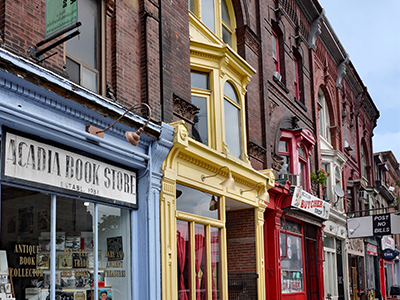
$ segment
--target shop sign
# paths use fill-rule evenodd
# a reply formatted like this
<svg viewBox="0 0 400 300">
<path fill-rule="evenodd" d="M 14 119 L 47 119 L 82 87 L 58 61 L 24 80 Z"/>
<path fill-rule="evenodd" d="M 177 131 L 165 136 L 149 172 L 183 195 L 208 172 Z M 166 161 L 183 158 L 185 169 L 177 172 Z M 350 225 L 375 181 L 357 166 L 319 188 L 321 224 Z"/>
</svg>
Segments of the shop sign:
<svg viewBox="0 0 400 300">
<path fill-rule="evenodd" d="M 394 239 L 389 236 L 383 236 L 381 240 L 381 242 L 382 250 L 389 249 L 394 250 L 395 248 L 395 243 Z"/>
<path fill-rule="evenodd" d="M 371 244 L 367 244 L 367 254 L 370 255 L 376 256 L 378 255 L 377 250 L 377 246 L 375 246 Z"/>
<path fill-rule="evenodd" d="M 387 249 L 383 251 L 382 254 L 381 253 L 383 259 L 388 260 L 393 260 L 396 256 L 396 252 L 391 249 Z"/>
<path fill-rule="evenodd" d="M 325 220 L 329 219 L 330 204 L 325 201 L 318 198 L 309 193 L 306 192 L 302 189 L 296 186 L 294 190 L 292 199 L 291 206 L 306 212 L 317 216 Z"/>
<path fill-rule="evenodd" d="M 3 146 L 2 178 L 7 181 L 21 183 L 27 183 L 28 185 L 40 187 L 50 187 L 59 191 L 81 196 L 85 195 L 91 198 L 107 199 L 113 202 L 120 201 L 135 207 L 137 206 L 136 189 L 136 172 L 112 165 L 99 160 L 57 147 L 53 146 L 7 132 L 5 142 Z"/>
<path fill-rule="evenodd" d="M 55 33 L 60 31 L 64 28 L 73 23 L 77 21 L 78 16 L 77 9 L 77 0 L 46 0 L 46 37 L 47 37 Z"/>
</svg>

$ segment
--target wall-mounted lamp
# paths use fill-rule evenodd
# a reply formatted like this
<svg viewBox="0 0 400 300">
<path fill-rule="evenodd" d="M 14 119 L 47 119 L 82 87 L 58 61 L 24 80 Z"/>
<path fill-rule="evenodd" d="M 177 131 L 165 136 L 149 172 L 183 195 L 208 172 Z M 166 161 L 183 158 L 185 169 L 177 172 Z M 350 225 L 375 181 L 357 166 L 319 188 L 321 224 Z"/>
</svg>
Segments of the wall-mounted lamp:
<svg viewBox="0 0 400 300">
<path fill-rule="evenodd" d="M 151 109 L 149 105 L 145 103 L 139 103 L 141 104 L 136 104 L 134 105 L 130 108 L 122 115 L 116 120 L 110 126 L 104 130 L 102 130 L 94 132 L 95 135 L 98 135 L 107 131 L 108 130 L 121 119 L 129 112 L 134 109 L 145 106 L 148 110 L 149 115 L 148 116 L 147 120 L 144 125 L 139 128 L 136 132 L 127 131 L 125 135 L 128 142 L 134 146 L 137 146 L 139 142 L 140 136 L 140 135 L 148 124 L 151 118 Z"/>
<path fill-rule="evenodd" d="M 259 182 L 255 184 L 255 185 L 252 189 L 246 190 L 240 190 L 240 194 L 243 195 L 244 192 L 252 191 L 260 184 L 264 186 L 264 188 L 263 192 L 256 197 L 257 198 L 263 201 L 268 202 L 269 202 L 269 193 L 267 191 L 266 186 L 263 182 Z"/>
<path fill-rule="evenodd" d="M 220 185 L 224 186 L 231 189 L 235 190 L 235 182 L 232 176 L 230 169 L 226 166 L 222 166 L 217 172 L 216 174 L 208 176 L 206 176 L 203 174 L 201 175 L 201 179 L 203 182 L 206 178 L 213 177 L 217 176 L 223 168 L 227 168 L 229 172 L 228 178 L 221 182 Z"/>
</svg>

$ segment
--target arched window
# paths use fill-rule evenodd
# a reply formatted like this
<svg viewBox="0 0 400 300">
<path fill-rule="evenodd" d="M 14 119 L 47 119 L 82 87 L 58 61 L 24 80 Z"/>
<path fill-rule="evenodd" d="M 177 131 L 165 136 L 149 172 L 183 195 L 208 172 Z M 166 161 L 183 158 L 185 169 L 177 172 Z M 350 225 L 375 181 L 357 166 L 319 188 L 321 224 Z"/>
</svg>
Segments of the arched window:
<svg viewBox="0 0 400 300">
<path fill-rule="evenodd" d="M 362 166 L 361 167 L 362 177 L 367 180 L 367 160 L 365 148 L 363 144 L 361 144 L 361 162 Z"/>
<path fill-rule="evenodd" d="M 320 135 L 326 142 L 330 144 L 331 143 L 330 126 L 329 110 L 328 109 L 324 93 L 321 89 L 319 89 L 318 94 L 318 104 L 320 105 L 319 116 L 319 123 Z"/>
<path fill-rule="evenodd" d="M 225 43 L 233 47 L 234 42 L 235 38 L 235 31 L 236 23 L 233 11 L 233 7 L 229 0 L 189 0 L 189 9 L 197 18 L 201 20 L 203 24 Z"/>
<path fill-rule="evenodd" d="M 240 102 L 235 89 L 230 82 L 226 82 L 224 86 L 224 95 L 225 129 L 225 140 L 228 149 L 231 154 L 236 157 L 240 158 L 242 156 L 241 143 L 241 127 L 240 108 L 241 110 Z"/>
</svg>

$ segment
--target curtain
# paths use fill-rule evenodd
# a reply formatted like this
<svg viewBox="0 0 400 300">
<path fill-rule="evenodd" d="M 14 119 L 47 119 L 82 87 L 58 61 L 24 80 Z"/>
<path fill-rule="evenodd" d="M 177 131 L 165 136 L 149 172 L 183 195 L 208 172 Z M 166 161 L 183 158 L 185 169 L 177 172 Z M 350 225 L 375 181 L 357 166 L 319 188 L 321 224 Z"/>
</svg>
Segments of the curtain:
<svg viewBox="0 0 400 300">
<path fill-rule="evenodd" d="M 204 240 L 204 226 L 196 226 L 195 229 L 195 259 L 196 279 L 196 298 L 197 300 L 201 300 L 201 294 L 199 273 L 203 258 Z M 204 273 L 203 271 L 202 281 L 204 282 Z"/>
<path fill-rule="evenodd" d="M 185 222 L 181 222 L 177 221 L 177 242 L 178 268 L 180 275 L 177 276 L 179 276 L 178 283 L 178 299 L 181 300 L 188 300 L 188 296 L 187 296 L 184 278 L 183 272 L 185 268 L 186 252 L 187 232 L 188 228 L 188 224 Z"/>
<path fill-rule="evenodd" d="M 211 270 L 212 282 L 212 300 L 216 300 L 217 299 L 216 288 L 216 284 L 214 275 L 216 264 L 218 248 L 218 242 L 219 244 L 218 237 L 218 229 L 212 228 L 211 229 L 211 266 L 212 272 Z"/>
</svg>

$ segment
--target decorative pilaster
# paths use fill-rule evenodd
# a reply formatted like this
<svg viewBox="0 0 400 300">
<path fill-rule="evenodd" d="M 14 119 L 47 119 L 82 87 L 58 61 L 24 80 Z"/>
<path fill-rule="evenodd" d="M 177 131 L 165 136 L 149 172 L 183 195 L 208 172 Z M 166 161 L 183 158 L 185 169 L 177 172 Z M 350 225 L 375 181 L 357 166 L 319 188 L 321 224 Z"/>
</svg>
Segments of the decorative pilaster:
<svg viewBox="0 0 400 300">
<path fill-rule="evenodd" d="M 256 233 L 255 231 L 256 239 L 256 268 L 258 276 L 257 283 L 257 289 L 258 299 L 261 300 L 267 299 L 265 297 L 265 269 L 264 246 L 264 214 L 267 204 L 261 201 L 260 201 L 259 206 L 255 210 L 255 220 L 256 222 L 255 227 Z"/>
</svg>

